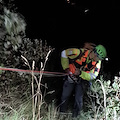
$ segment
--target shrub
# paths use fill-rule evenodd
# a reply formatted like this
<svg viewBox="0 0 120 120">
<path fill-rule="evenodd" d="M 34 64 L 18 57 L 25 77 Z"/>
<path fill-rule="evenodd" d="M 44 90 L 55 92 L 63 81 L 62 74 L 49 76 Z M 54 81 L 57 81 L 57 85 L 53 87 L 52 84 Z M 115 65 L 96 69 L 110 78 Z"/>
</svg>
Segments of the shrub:
<svg viewBox="0 0 120 120">
<path fill-rule="evenodd" d="M 102 75 L 100 80 L 97 80 L 92 84 L 90 92 L 89 90 L 87 94 L 88 96 L 86 102 L 85 100 L 85 105 L 88 107 L 84 108 L 85 110 L 86 111 L 81 113 L 82 116 L 86 117 L 86 119 L 91 120 L 91 119 L 96 120 L 104 120 L 102 119 L 111 120 L 116 120 L 120 118 L 120 110 L 119 112 L 120 106 L 120 80 L 117 78 L 115 78 L 113 83 L 112 84 L 110 80 L 103 80 Z"/>
</svg>

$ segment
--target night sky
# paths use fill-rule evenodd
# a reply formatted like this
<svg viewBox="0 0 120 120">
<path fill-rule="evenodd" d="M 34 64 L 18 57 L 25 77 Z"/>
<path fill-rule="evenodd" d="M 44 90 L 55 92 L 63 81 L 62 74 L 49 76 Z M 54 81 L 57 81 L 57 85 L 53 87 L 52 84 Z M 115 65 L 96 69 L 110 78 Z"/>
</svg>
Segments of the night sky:
<svg viewBox="0 0 120 120">
<path fill-rule="evenodd" d="M 84 42 L 92 42 L 98 44 L 103 44 L 106 48 L 108 52 L 108 57 L 110 58 L 110 62 L 108 63 L 107 68 L 110 72 L 110 68 L 113 72 L 119 71 L 120 66 L 119 57 L 119 49 L 120 33 L 119 35 L 120 29 L 120 3 L 114 0 L 110 1 L 103 0 L 105 1 L 99 0 L 71 0 L 71 3 L 67 3 L 67 1 L 65 0 L 30 0 L 29 2 L 25 2 L 25 0 L 16 0 L 17 2 L 15 3 L 17 8 L 17 11 L 21 13 L 25 18 L 27 24 L 26 33 L 27 37 L 32 38 L 38 39 L 47 40 L 48 44 L 57 49 L 61 50 L 68 47 L 80 47 L 82 46 Z"/>
</svg>

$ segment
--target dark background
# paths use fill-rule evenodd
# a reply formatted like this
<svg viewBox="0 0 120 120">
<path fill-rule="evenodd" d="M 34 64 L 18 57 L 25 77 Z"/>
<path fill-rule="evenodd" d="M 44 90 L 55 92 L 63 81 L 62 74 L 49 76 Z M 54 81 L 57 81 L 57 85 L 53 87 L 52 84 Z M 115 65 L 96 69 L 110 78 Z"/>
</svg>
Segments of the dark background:
<svg viewBox="0 0 120 120">
<path fill-rule="evenodd" d="M 99 0 L 73 0 L 69 3 L 65 0 L 36 0 L 32 1 L 32 0 L 28 1 L 22 0 L 16 0 L 15 4 L 17 7 L 17 11 L 22 14 L 25 18 L 27 24 L 26 33 L 27 37 L 32 38 L 38 39 L 47 40 L 48 44 L 53 47 L 57 49 L 56 50 L 55 52 L 57 52 L 59 57 L 61 50 L 62 50 L 68 47 L 80 47 L 82 46 L 84 42 L 92 42 L 96 44 L 103 44 L 106 48 L 108 53 L 108 57 L 110 58 L 108 63 L 104 62 L 104 70 L 111 73 L 112 74 L 116 74 L 119 70 L 120 65 L 119 58 L 119 48 L 120 34 L 119 36 L 120 28 L 120 3 L 114 0 L 110 1 L 103 0 L 105 1 Z M 54 59 L 58 57 L 53 57 Z"/>
</svg>

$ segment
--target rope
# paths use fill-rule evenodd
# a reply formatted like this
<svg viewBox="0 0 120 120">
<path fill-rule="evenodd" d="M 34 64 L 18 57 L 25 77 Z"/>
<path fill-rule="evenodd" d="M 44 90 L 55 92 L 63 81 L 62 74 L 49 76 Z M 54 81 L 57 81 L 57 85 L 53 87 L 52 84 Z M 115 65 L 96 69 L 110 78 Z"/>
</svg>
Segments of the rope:
<svg viewBox="0 0 120 120">
<path fill-rule="evenodd" d="M 45 76 L 49 76 L 47 77 L 52 76 L 60 76 L 58 77 L 63 76 L 69 75 L 67 73 L 57 72 L 43 71 L 38 71 L 26 70 L 14 68 L 0 67 L 0 70 L 9 71 L 18 72 L 29 73 L 29 74 L 33 72 L 35 74 L 43 74 Z"/>
</svg>

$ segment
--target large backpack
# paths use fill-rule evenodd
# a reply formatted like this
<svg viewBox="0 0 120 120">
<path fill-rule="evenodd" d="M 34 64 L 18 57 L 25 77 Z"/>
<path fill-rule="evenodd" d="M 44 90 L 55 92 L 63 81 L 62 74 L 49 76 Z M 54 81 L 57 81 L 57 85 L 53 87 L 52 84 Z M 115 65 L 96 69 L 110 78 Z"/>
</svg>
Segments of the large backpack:
<svg viewBox="0 0 120 120">
<path fill-rule="evenodd" d="M 92 51 L 96 46 L 96 44 L 87 42 L 85 43 L 84 44 L 83 49 L 91 50 Z"/>
</svg>

